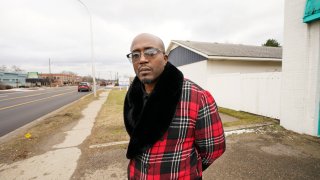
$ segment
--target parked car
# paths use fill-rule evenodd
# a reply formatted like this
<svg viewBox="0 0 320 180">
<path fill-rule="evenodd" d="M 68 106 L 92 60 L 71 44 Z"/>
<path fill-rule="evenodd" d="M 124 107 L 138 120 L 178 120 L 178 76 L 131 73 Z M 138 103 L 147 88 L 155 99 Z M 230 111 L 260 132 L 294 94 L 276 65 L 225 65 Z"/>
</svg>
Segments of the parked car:
<svg viewBox="0 0 320 180">
<path fill-rule="evenodd" d="M 87 91 L 92 91 L 92 88 L 90 83 L 88 82 L 80 82 L 78 86 L 78 92 Z"/>
<path fill-rule="evenodd" d="M 107 85 L 106 81 L 101 81 L 100 84 L 100 86 L 106 86 Z"/>
</svg>

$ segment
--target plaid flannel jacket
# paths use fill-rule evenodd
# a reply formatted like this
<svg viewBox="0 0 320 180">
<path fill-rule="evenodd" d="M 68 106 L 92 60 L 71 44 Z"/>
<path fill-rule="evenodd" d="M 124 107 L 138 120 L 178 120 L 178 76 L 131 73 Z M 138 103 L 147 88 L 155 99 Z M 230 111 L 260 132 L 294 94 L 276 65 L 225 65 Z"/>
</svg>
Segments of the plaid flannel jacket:
<svg viewBox="0 0 320 180">
<path fill-rule="evenodd" d="M 209 92 L 204 90 L 194 83 L 184 78 L 181 99 L 177 106 L 175 115 L 171 123 L 169 128 L 162 138 L 156 142 L 153 146 L 140 155 L 130 160 L 128 167 L 128 179 L 150 179 L 154 180 L 163 179 L 202 179 L 202 171 L 206 169 L 216 159 L 224 153 L 225 149 L 225 139 L 222 124 L 215 101 Z"/>
</svg>

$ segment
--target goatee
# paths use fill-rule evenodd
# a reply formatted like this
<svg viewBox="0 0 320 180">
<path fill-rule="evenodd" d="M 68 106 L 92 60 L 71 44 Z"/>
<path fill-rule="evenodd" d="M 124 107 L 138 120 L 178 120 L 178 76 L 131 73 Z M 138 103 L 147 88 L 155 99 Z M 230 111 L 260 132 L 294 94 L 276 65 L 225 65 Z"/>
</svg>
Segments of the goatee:
<svg viewBox="0 0 320 180">
<path fill-rule="evenodd" d="M 152 84 L 154 81 L 151 79 L 144 79 L 140 81 L 144 84 Z"/>
</svg>

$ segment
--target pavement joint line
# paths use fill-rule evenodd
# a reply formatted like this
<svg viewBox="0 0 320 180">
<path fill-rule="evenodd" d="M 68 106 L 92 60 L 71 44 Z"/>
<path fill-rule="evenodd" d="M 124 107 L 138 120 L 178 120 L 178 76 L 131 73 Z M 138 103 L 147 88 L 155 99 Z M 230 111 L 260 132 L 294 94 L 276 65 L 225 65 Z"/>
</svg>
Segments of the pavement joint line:
<svg viewBox="0 0 320 180">
<path fill-rule="evenodd" d="M 255 131 L 253 129 L 261 127 L 266 126 L 272 125 L 274 123 L 262 123 L 264 124 L 260 124 L 253 126 L 246 127 L 234 129 L 227 130 L 225 131 L 226 135 L 227 136 L 231 134 L 240 132 L 244 131 L 244 133 L 247 129 L 247 132 L 251 132 Z M 118 142 L 113 142 L 101 144 L 91 145 L 90 144 L 89 148 L 98 148 L 111 146 L 125 144 L 129 143 L 129 141 L 116 141 Z"/>
<path fill-rule="evenodd" d="M 89 146 L 89 148 L 98 148 L 111 146 L 124 144 L 128 144 L 130 142 L 128 141 L 116 141 L 118 142 L 113 142 L 101 144 L 98 144 Z"/>
<path fill-rule="evenodd" d="M 253 129 L 261 127 L 266 126 L 274 125 L 274 123 L 270 122 L 266 122 L 268 123 L 255 124 L 244 126 L 237 126 L 239 127 L 235 126 L 233 128 L 233 126 L 225 128 L 223 129 L 225 129 L 224 132 L 230 132 L 239 130 L 248 129 Z"/>
</svg>

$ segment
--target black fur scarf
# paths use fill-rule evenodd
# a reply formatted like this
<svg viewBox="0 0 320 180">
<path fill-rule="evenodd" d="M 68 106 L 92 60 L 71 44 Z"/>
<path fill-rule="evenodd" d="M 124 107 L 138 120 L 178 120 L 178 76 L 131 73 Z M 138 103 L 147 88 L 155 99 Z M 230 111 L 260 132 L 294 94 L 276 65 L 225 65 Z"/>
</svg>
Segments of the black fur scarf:
<svg viewBox="0 0 320 180">
<path fill-rule="evenodd" d="M 183 81 L 184 78 L 182 73 L 174 66 L 168 62 L 165 67 L 148 99 L 144 108 L 143 107 L 143 97 L 142 84 L 136 76 L 126 95 L 124 106 L 124 121 L 126 129 L 130 137 L 126 158 L 131 159 L 140 154 L 150 147 L 163 136 L 169 127 L 172 120 L 175 114 L 177 105 L 181 97 Z"/>
</svg>

